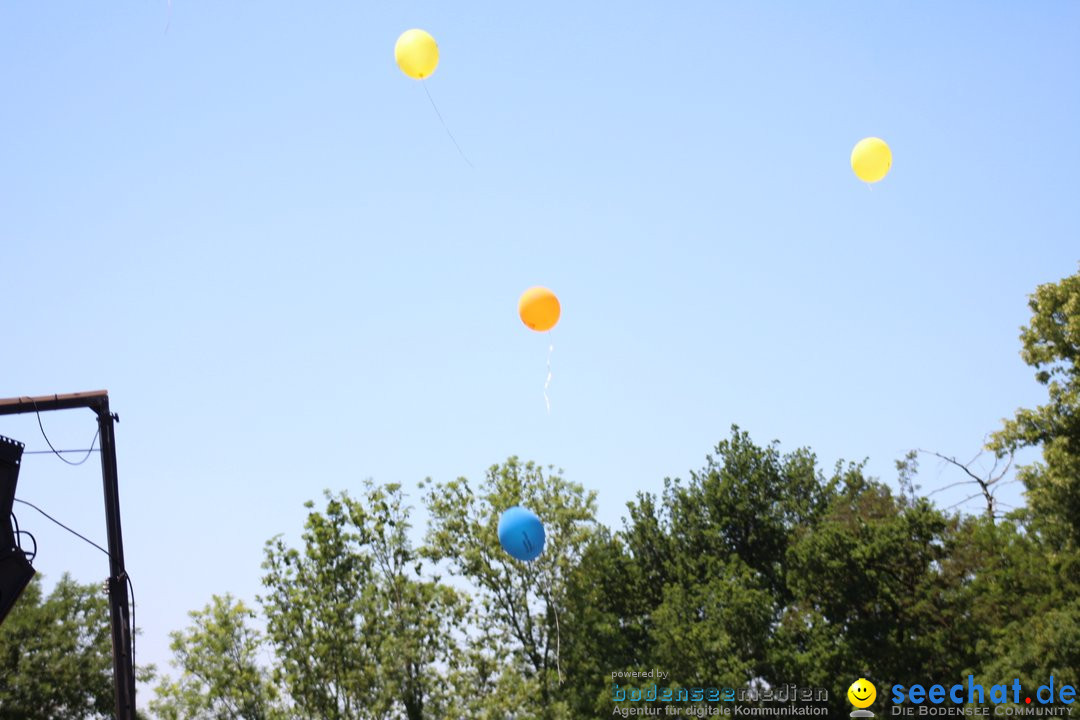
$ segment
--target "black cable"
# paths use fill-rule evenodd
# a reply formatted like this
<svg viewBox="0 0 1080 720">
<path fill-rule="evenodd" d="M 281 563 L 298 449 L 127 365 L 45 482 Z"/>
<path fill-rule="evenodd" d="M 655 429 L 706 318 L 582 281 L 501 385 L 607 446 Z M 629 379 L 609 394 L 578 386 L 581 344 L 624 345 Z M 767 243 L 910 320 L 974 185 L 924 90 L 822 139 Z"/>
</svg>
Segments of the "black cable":
<svg viewBox="0 0 1080 720">
<path fill-rule="evenodd" d="M 60 522 L 33 504 L 15 497 L 14 501 L 27 505 L 36 510 L 50 520 L 64 529 L 73 534 L 101 551 L 111 557 L 110 553 L 99 545 L 90 540 L 81 534 Z"/>
<path fill-rule="evenodd" d="M 89 448 L 91 449 L 55 450 L 28 451 L 24 451 L 23 455 L 38 454 L 62 454 L 85 453 L 100 452 L 100 448 Z"/>
<path fill-rule="evenodd" d="M 135 617 L 135 596 L 132 582 L 130 576 L 125 571 L 125 576 L 128 588 L 130 590 L 131 600 L 130 611 L 131 609 L 131 648 L 132 670 L 133 675 L 137 675 L 137 669 L 135 659 L 135 652 L 137 627 Z"/>
<path fill-rule="evenodd" d="M 86 455 L 83 459 L 77 462 L 73 462 L 68 460 L 62 456 L 61 452 L 55 449 L 44 430 L 39 409 L 36 402 L 33 398 L 29 398 L 33 404 L 40 430 L 46 442 L 49 446 L 51 451 L 64 462 L 73 466 L 77 466 L 85 463 L 92 453 L 96 442 L 100 432 L 100 426 L 95 434 L 94 438 Z"/>
<path fill-rule="evenodd" d="M 112 557 L 108 551 L 79 533 L 52 517 L 36 506 L 16 497 L 14 501 L 27 505 L 40 513 L 53 522 L 101 551 L 108 556 Z M 131 643 L 132 669 L 135 670 L 135 632 L 136 628 L 135 621 L 135 595 L 133 585 L 130 576 L 125 571 L 124 575 L 131 598 L 131 618 L 132 622 Z M 37 545 L 36 538 L 27 531 L 21 531 L 17 529 L 16 532 L 29 535 L 34 541 L 34 558 L 37 553 Z M 14 512 L 11 517 L 14 518 Z"/>
<path fill-rule="evenodd" d="M 36 538 L 28 531 L 22 531 L 19 526 L 17 518 L 13 511 L 10 515 L 14 528 L 13 538 L 17 547 L 21 552 L 22 548 L 19 536 L 24 534 L 30 537 L 34 544 L 34 551 L 27 559 L 31 564 L 36 557 L 37 551 L 37 545 Z"/>
<path fill-rule="evenodd" d="M 15 534 L 28 535 L 33 542 L 34 546 L 33 552 L 27 559 L 27 561 L 32 563 L 36 557 L 37 551 L 38 546 L 37 545 L 36 539 L 33 534 L 28 531 L 24 531 L 18 530 Z M 21 551 L 21 544 L 17 539 L 16 541 Z M 25 556 L 25 550 L 24 553 Z"/>
<path fill-rule="evenodd" d="M 34 551 L 31 556 L 27 560 L 31 563 L 36 556 L 37 552 L 37 545 L 36 538 L 28 531 L 22 531 L 19 527 L 17 518 L 13 511 L 11 512 L 10 517 L 14 527 L 13 538 L 16 546 L 21 552 L 22 548 L 19 536 L 23 534 L 28 535 L 34 543 Z"/>
</svg>

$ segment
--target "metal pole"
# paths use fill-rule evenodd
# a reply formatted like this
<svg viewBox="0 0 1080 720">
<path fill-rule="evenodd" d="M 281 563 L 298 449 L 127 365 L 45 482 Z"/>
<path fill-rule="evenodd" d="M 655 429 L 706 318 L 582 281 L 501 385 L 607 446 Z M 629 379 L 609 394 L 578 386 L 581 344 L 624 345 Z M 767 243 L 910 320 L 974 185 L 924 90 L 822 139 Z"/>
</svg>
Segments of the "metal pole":
<svg viewBox="0 0 1080 720">
<path fill-rule="evenodd" d="M 136 720 L 135 703 L 135 677 L 131 646 L 132 631 L 127 590 L 128 577 L 124 565 L 119 499 L 114 424 L 119 419 L 110 410 L 107 390 L 75 394 L 0 399 L 0 416 L 85 407 L 94 411 L 98 417 L 108 543 L 110 560 L 110 574 L 107 584 L 109 596 L 112 636 L 116 715 L 117 720 Z"/>
<path fill-rule="evenodd" d="M 135 720 L 135 677 L 132 654 L 130 609 L 128 602 L 127 575 L 124 564 L 115 445 L 114 423 L 118 418 L 110 412 L 108 397 L 106 395 L 94 409 L 98 416 L 108 544 L 110 559 L 110 576 L 108 580 L 115 680 L 116 717 L 120 720 Z"/>
</svg>

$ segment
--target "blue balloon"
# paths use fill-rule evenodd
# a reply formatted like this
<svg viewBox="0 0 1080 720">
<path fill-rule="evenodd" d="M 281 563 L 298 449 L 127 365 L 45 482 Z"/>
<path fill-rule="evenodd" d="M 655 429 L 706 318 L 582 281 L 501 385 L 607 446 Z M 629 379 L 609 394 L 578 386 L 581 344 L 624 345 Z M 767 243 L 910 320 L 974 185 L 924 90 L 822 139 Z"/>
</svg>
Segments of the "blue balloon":
<svg viewBox="0 0 1080 720">
<path fill-rule="evenodd" d="M 539 518 L 531 511 L 519 506 L 515 506 L 506 510 L 501 516 L 498 527 L 498 535 L 500 543 L 507 553 L 517 559 L 524 561 L 531 561 L 540 555 L 545 545 L 545 530 Z"/>
</svg>

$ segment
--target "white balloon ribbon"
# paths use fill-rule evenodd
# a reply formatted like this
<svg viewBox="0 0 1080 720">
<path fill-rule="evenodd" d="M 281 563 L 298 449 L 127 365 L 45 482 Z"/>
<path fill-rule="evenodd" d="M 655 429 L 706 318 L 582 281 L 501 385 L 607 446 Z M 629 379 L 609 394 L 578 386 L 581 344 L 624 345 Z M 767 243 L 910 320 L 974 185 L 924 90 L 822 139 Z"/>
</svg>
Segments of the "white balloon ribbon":
<svg viewBox="0 0 1080 720">
<path fill-rule="evenodd" d="M 544 387 L 544 395 L 547 411 L 550 415 L 550 400 L 548 394 L 548 389 L 552 380 L 551 361 L 551 356 L 555 347 L 552 343 L 549 347 L 547 362 L 547 375 Z"/>
</svg>

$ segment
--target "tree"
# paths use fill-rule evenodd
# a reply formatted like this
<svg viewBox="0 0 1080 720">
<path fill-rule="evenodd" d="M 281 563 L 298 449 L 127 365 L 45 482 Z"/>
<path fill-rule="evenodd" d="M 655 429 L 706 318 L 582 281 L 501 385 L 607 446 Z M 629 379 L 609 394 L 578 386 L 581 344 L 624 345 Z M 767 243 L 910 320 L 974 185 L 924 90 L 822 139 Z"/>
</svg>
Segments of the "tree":
<svg viewBox="0 0 1080 720">
<path fill-rule="evenodd" d="M 956 638 L 957 630 L 970 630 L 970 625 L 957 625 L 954 611 L 961 606 L 954 588 L 956 575 L 942 573 L 957 520 L 934 508 L 927 500 L 894 496 L 886 485 L 863 476 L 859 466 L 852 466 L 842 475 L 842 484 L 819 523 L 799 530 L 787 553 L 787 577 L 792 597 L 770 642 L 771 681 L 791 680 L 801 685 L 829 688 L 834 712 L 844 711 L 844 692 L 852 679 L 862 676 L 906 685 L 930 677 L 950 677 L 973 662 L 970 637 Z"/>
<path fill-rule="evenodd" d="M 814 456 L 804 449 L 781 456 L 776 443 L 761 448 L 746 433 L 733 425 L 730 438 L 719 443 L 701 471 L 692 472 L 688 483 L 667 481 L 659 518 L 651 518 L 635 509 L 632 515 L 645 520 L 645 528 L 634 528 L 627 534 L 630 551 L 644 560 L 654 556 L 661 571 L 651 584 L 662 590 L 652 614 L 649 655 L 686 685 L 724 685 L 741 688 L 765 673 L 765 652 L 771 627 L 777 622 L 790 597 L 785 568 L 787 549 L 798 531 L 814 524 L 827 506 L 831 483 L 820 476 Z M 648 535 L 657 526 L 666 537 L 665 548 L 655 549 Z"/>
<path fill-rule="evenodd" d="M 0 627 L 0 720 L 23 720 L 30 718 L 45 720 L 79 720 L 95 718 L 111 718 L 115 709 L 110 624 L 108 603 L 99 586 L 77 584 L 65 573 L 48 597 L 43 597 L 40 576 L 35 576 Z"/>
<path fill-rule="evenodd" d="M 792 596 L 787 568 L 789 548 L 799 533 L 816 525 L 827 509 L 837 480 L 824 477 L 817 469 L 813 454 L 803 449 L 781 456 L 776 443 L 761 448 L 743 431 L 733 425 L 730 438 L 719 443 L 700 471 L 691 472 L 689 481 L 667 480 L 660 499 L 645 493 L 629 506 L 630 519 L 618 537 L 627 554 L 630 566 L 623 591 L 595 599 L 601 606 L 622 617 L 622 630 L 637 646 L 611 645 L 618 652 L 605 661 L 613 669 L 632 670 L 641 667 L 662 667 L 672 672 L 671 685 L 744 688 L 761 679 L 790 682 L 794 677 L 771 677 L 770 638 Z"/>
<path fill-rule="evenodd" d="M 1074 678 L 1080 663 L 1080 600 L 1071 597 L 1062 605 L 1051 608 L 1033 617 L 1017 621 L 1002 633 L 996 646 L 988 654 L 984 672 L 986 677 L 1018 677 L 1025 688 L 1035 688 L 1047 682 L 1051 678 Z"/>
<path fill-rule="evenodd" d="M 1027 536 L 1013 531 L 1001 551 L 1002 560 L 997 570 L 981 572 L 982 578 L 1011 582 L 998 601 L 1017 600 L 1026 612 L 1011 614 L 999 622 L 988 652 L 987 668 L 995 671 L 1013 667 L 1023 678 L 1040 679 L 1076 666 L 1080 655 L 1080 607 L 1075 599 L 1080 588 L 1080 272 L 1055 283 L 1040 285 L 1028 300 L 1032 315 L 1030 323 L 1021 329 L 1022 359 L 1036 370 L 1035 379 L 1047 388 L 1049 402 L 1033 409 L 1022 408 L 992 437 L 988 447 L 1000 456 L 1024 447 L 1041 447 L 1043 460 L 1017 469 L 1026 489 L 1027 507 L 1013 515 L 1024 526 Z M 1034 586 L 1034 595 L 1020 594 Z"/>
<path fill-rule="evenodd" d="M 256 613 L 227 594 L 223 597 L 215 595 L 203 610 L 190 612 L 194 624 L 182 632 L 171 632 L 171 648 L 175 656 L 173 664 L 182 671 L 176 682 L 166 676 L 156 689 L 157 699 L 150 704 L 151 710 L 165 720 L 274 720 L 286 717 L 279 703 L 277 688 L 271 683 L 267 670 L 259 663 L 259 656 L 265 645 L 261 634 L 248 626 Z"/>
<path fill-rule="evenodd" d="M 1043 462 L 1020 468 L 1019 475 L 1027 490 L 1028 511 L 1024 516 L 1031 528 L 1055 549 L 1080 547 L 1080 272 L 1055 283 L 1040 285 L 1028 300 L 1033 317 L 1021 333 L 1023 361 L 1036 369 L 1036 381 L 1047 387 L 1050 402 L 1034 409 L 1019 409 L 1012 420 L 1005 421 L 1003 429 L 993 435 L 988 447 L 1000 455 L 1025 447 L 1042 446 Z M 1075 576 L 1077 572 L 1074 562 L 1069 561 L 1069 574 Z"/>
<path fill-rule="evenodd" d="M 372 717 L 365 709 L 376 692 L 376 650 L 371 641 L 378 622 L 372 611 L 372 557 L 363 550 L 370 540 L 367 513 L 347 496 L 337 498 L 326 492 L 327 504 L 325 514 L 313 511 L 314 502 L 304 504 L 309 511 L 302 537 L 304 552 L 288 547 L 279 536 L 267 542 L 263 566 L 267 573 L 262 580 L 269 593 L 261 599 L 268 621 L 267 631 L 278 657 L 273 678 L 283 683 L 294 702 L 307 715 L 333 720 Z"/>
<path fill-rule="evenodd" d="M 379 651 L 381 685 L 388 696 L 395 699 L 407 720 L 447 717 L 456 695 L 443 672 L 436 669 L 439 665 L 461 665 L 461 656 L 455 636 L 466 620 L 468 605 L 457 591 L 436 579 L 422 580 L 423 560 L 413 548 L 408 537 L 410 526 L 400 487 L 396 485 L 378 487 L 368 484 L 367 505 L 374 514 L 371 548 L 375 563 L 378 611 L 382 618 Z"/>
<path fill-rule="evenodd" d="M 269 636 L 279 663 L 274 678 L 285 685 L 299 715 L 323 720 L 443 718 L 448 697 L 442 669 L 457 662 L 453 629 L 464 617 L 465 609 L 454 589 L 421 577 L 422 563 L 408 541 L 408 512 L 397 484 L 378 489 L 369 482 L 363 503 L 343 492 L 337 495 L 326 492 L 326 513 L 315 512 L 310 501 L 301 550 L 287 547 L 280 537 L 267 542 L 264 566 L 267 595 L 261 598 L 267 618 Z"/>
<path fill-rule="evenodd" d="M 618 534 L 597 533 L 569 582 L 570 614 L 577 627 L 570 649 L 575 665 L 587 679 L 574 699 L 575 717 L 610 715 L 613 688 L 607 674 L 657 666 L 671 672 L 670 685 L 743 688 L 760 679 L 788 682 L 796 678 L 772 672 L 779 659 L 769 656 L 770 639 L 792 597 L 788 568 L 790 546 L 802 532 L 817 525 L 827 510 L 839 477 L 827 478 L 817 470 L 814 455 L 803 449 L 782 456 L 774 443 L 764 448 L 753 443 L 748 434 L 733 426 L 730 438 L 719 443 L 701 471 L 692 472 L 688 482 L 667 479 L 661 497 L 645 493 L 629 504 L 629 518 Z"/>
<path fill-rule="evenodd" d="M 611 673 L 618 670 L 652 667 L 648 654 L 652 615 L 656 600 L 651 590 L 649 570 L 659 566 L 646 562 L 637 562 L 630 554 L 624 539 L 602 527 L 585 547 L 580 560 L 566 579 L 566 609 L 562 616 L 563 628 L 575 628 L 575 632 L 565 634 L 562 649 L 563 666 L 566 670 L 566 686 L 563 694 L 570 706 L 572 718 L 607 717 L 611 714 L 612 682 Z"/>
<path fill-rule="evenodd" d="M 1075 594 L 1064 587 L 1054 564 L 1048 561 L 1045 547 L 1012 518 L 992 523 L 985 517 L 963 519 L 943 569 L 961 579 L 961 591 L 949 607 L 951 624 L 966 624 L 974 656 L 971 663 L 976 674 L 989 677 L 1019 676 L 1026 685 L 1025 675 L 1038 675 L 1037 670 L 1062 667 L 1059 661 L 1066 660 L 1065 667 L 1075 667 L 1075 643 L 1064 642 L 1071 623 L 1063 621 L 1076 612 Z M 1060 630 L 1057 643 L 1046 640 Z"/>
<path fill-rule="evenodd" d="M 775 443 L 759 446 L 735 426 L 729 438 L 719 443 L 702 470 L 691 473 L 690 481 L 668 480 L 661 498 L 645 493 L 629 506 L 629 520 L 616 536 L 598 535 L 584 555 L 570 592 L 572 615 L 588 629 L 584 646 L 574 654 L 592 658 L 590 677 L 603 677 L 605 671 L 658 667 L 671 671 L 670 685 L 748 688 L 789 683 L 829 689 L 833 714 L 847 713 L 844 691 L 853 679 L 864 675 L 898 682 L 947 675 L 978 662 L 977 641 L 987 630 L 971 619 L 974 607 L 982 620 L 991 617 L 991 599 L 984 589 L 973 585 L 976 567 L 986 562 L 991 545 L 984 537 L 996 527 L 987 520 L 965 525 L 913 493 L 914 455 L 901 467 L 904 492 L 897 497 L 885 484 L 863 475 L 863 465 L 838 463 L 830 474 L 818 469 L 815 455 L 805 448 L 781 455 Z M 586 688 L 574 702 L 578 717 L 611 714 L 611 682 Z M 1002 561 L 1002 575 L 1026 590 L 1040 588 L 1038 580 Z M 1024 545 L 1011 543 L 1018 554 Z"/>
</svg>

